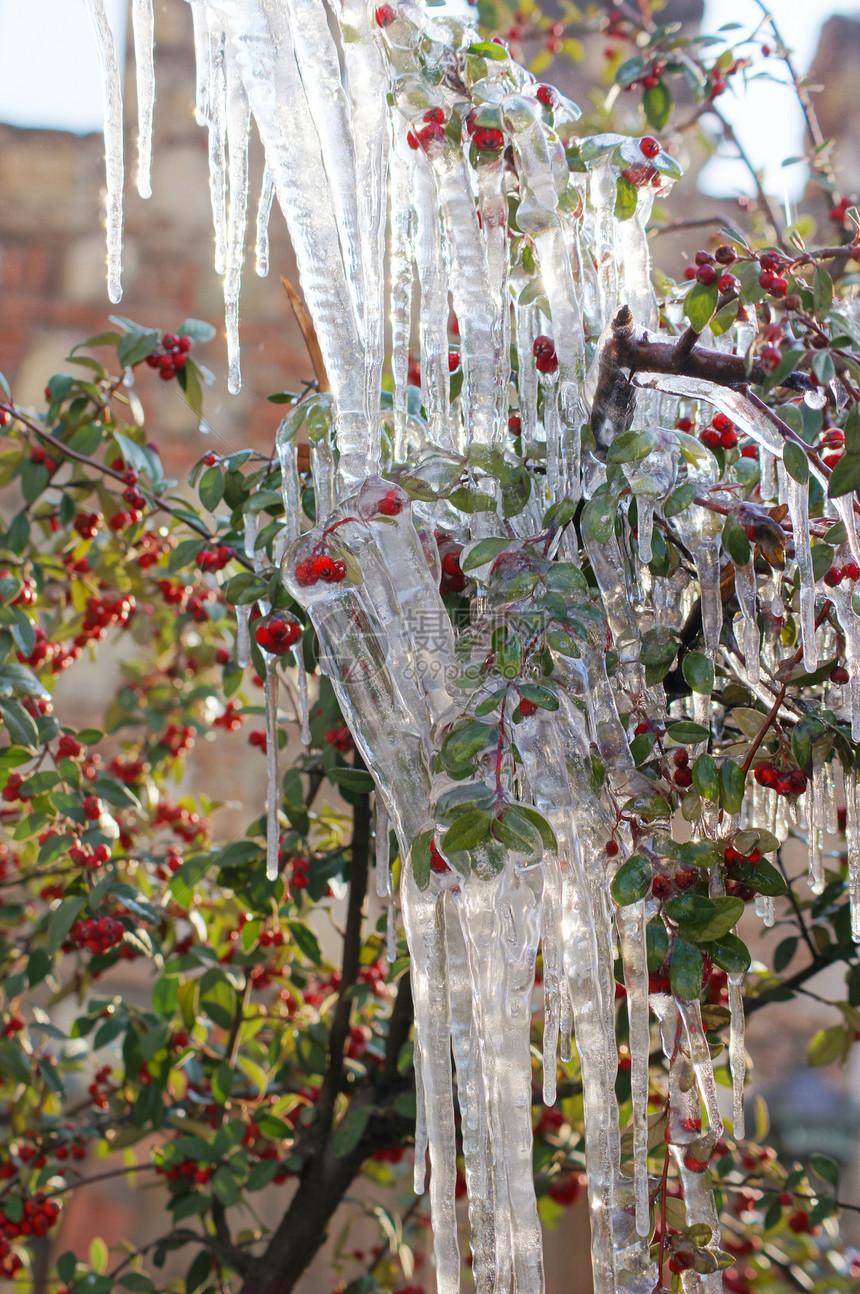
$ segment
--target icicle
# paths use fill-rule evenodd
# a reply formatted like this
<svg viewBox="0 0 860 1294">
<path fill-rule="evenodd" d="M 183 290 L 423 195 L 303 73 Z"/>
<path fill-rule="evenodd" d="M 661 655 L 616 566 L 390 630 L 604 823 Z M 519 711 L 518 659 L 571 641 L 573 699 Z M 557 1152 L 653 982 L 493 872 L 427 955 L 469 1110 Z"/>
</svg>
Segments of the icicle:
<svg viewBox="0 0 860 1294">
<path fill-rule="evenodd" d="M 827 591 L 835 607 L 837 616 L 845 638 L 845 659 L 849 676 L 848 687 L 849 708 L 852 738 L 855 742 L 860 741 L 860 616 L 854 611 L 852 593 L 843 587 L 838 587 Z"/>
<path fill-rule="evenodd" d="M 153 112 L 155 89 L 153 0 L 134 0 L 132 11 L 138 108 L 139 154 L 137 181 L 138 192 L 142 198 L 147 199 L 151 196 L 150 170 L 151 166 Z"/>
<path fill-rule="evenodd" d="M 391 179 L 391 245 L 390 268 L 391 283 L 390 306 L 391 332 L 391 367 L 393 380 L 394 438 L 394 460 L 402 462 L 405 456 L 407 421 L 409 353 L 412 327 L 415 219 L 413 207 L 413 192 L 415 168 L 415 151 L 402 143 L 395 156 Z"/>
<path fill-rule="evenodd" d="M 209 58 L 207 114 L 210 193 L 214 233 L 214 266 L 217 274 L 222 275 L 226 272 L 228 235 L 227 208 L 227 85 L 225 61 L 226 57 L 226 34 L 211 12 L 207 11 L 209 26 Z"/>
<path fill-rule="evenodd" d="M 438 1294 L 459 1294 L 460 1261 L 455 1203 L 456 1151 L 450 1048 L 451 1023 L 447 987 L 447 961 L 445 949 L 445 914 L 442 902 L 431 890 L 419 891 L 412 875 L 411 862 L 406 862 L 401 885 L 402 909 L 412 963 L 412 989 L 415 1008 L 415 1050 L 420 1052 L 420 1068 L 431 1168 L 430 1186 Z M 416 1147 L 416 1185 L 419 1179 L 418 1154 Z"/>
<path fill-rule="evenodd" d="M 249 627 L 252 607 L 240 605 L 236 607 L 237 626 L 236 643 L 236 656 L 237 664 L 243 669 L 249 665 L 251 658 L 251 647 Z"/>
<path fill-rule="evenodd" d="M 733 1088 L 733 1134 L 736 1141 L 743 1140 L 745 1133 L 744 1092 L 745 1070 L 746 1066 L 744 1016 L 742 992 L 744 980 L 744 974 L 729 972 L 727 978 L 728 996 L 730 1015 L 730 1033 L 729 1056 Z"/>
<path fill-rule="evenodd" d="M 393 895 L 389 897 L 387 908 L 387 917 L 386 924 L 387 928 L 386 947 L 386 954 L 387 960 L 391 965 L 395 962 L 397 955 L 397 939 L 396 908 Z"/>
<path fill-rule="evenodd" d="M 543 397 L 543 419 L 546 444 L 546 473 L 548 497 L 549 502 L 556 502 L 564 492 L 564 483 L 561 473 L 560 440 L 561 439 L 558 402 L 558 381 L 554 374 L 541 375 L 540 383 Z"/>
<path fill-rule="evenodd" d="M 544 999 L 543 1062 L 543 1100 L 548 1107 L 555 1104 L 557 1093 L 557 1058 L 561 1009 L 561 980 L 563 951 L 561 922 L 562 918 L 561 878 L 557 859 L 551 855 L 545 859 L 541 925 Z"/>
<path fill-rule="evenodd" d="M 775 918 L 773 897 L 764 895 L 756 895 L 755 902 L 755 910 L 756 914 L 762 921 L 766 928 L 772 928 Z"/>
<path fill-rule="evenodd" d="M 278 690 L 277 659 L 269 656 L 266 661 L 266 673 L 264 683 L 266 710 L 267 754 L 267 879 L 276 880 L 279 869 L 279 826 L 280 790 L 278 772 L 279 731 L 278 720 Z"/>
<path fill-rule="evenodd" d="M 812 771 L 812 782 L 811 789 L 807 797 L 809 886 L 812 893 L 817 895 L 824 890 L 824 864 L 822 844 L 822 833 L 826 823 L 825 767 L 821 752 L 813 746 Z"/>
<path fill-rule="evenodd" d="M 833 835 L 839 831 L 837 807 L 836 803 L 834 774 L 832 765 L 828 762 L 825 766 L 825 828 L 828 834 Z"/>
<path fill-rule="evenodd" d="M 106 212 L 107 234 L 107 280 L 109 301 L 117 304 L 122 298 L 121 272 L 122 252 L 122 202 L 124 178 L 123 147 L 123 113 L 121 80 L 113 34 L 106 12 L 104 0 L 85 0 L 95 35 L 98 54 L 102 72 L 105 125 L 104 129 L 107 197 Z"/>
<path fill-rule="evenodd" d="M 635 1211 L 636 1231 L 642 1237 L 650 1235 L 649 1187 L 647 1165 L 648 1139 L 648 1099 L 650 1043 L 647 959 L 645 937 L 645 912 L 644 901 L 617 909 L 616 917 L 623 961 L 628 1015 L 631 1064 L 631 1081 Z"/>
<path fill-rule="evenodd" d="M 227 114 L 228 168 L 230 188 L 226 272 L 224 284 L 228 361 L 228 390 L 236 395 L 241 388 L 238 311 L 244 257 L 248 199 L 250 110 L 244 87 L 237 76 L 229 75 L 227 86 Z"/>
<path fill-rule="evenodd" d="M 796 560 L 800 577 L 800 619 L 804 669 L 808 672 L 813 672 L 817 669 L 818 657 L 815 640 L 815 582 L 810 541 L 808 498 L 808 484 L 797 482 L 786 471 L 786 499 L 792 524 Z M 860 730 L 855 738 L 860 740 Z"/>
<path fill-rule="evenodd" d="M 381 796 L 378 791 L 375 796 L 375 844 L 376 878 L 377 895 L 382 898 L 387 898 L 390 893 L 389 832 L 389 825 L 387 809 Z"/>
<path fill-rule="evenodd" d="M 757 617 L 757 601 L 756 578 L 752 562 L 735 566 L 735 590 L 741 610 L 742 622 L 742 647 L 747 678 L 753 687 L 757 686 L 761 681 L 760 635 Z"/>
<path fill-rule="evenodd" d="M 860 943 L 860 806 L 858 806 L 858 775 L 856 769 L 845 769 L 844 778 L 846 805 L 846 836 L 849 904 L 851 911 L 851 928 L 853 941 Z"/>
<path fill-rule="evenodd" d="M 271 169 L 267 161 L 265 165 L 257 213 L 256 226 L 256 272 L 259 277 L 266 277 L 269 272 L 269 225 L 272 207 L 275 195 L 274 181 Z"/>
<path fill-rule="evenodd" d="M 646 566 L 652 560 L 652 548 L 653 524 L 655 500 L 645 495 L 638 495 L 637 500 L 637 523 L 638 551 L 639 561 Z"/>
</svg>

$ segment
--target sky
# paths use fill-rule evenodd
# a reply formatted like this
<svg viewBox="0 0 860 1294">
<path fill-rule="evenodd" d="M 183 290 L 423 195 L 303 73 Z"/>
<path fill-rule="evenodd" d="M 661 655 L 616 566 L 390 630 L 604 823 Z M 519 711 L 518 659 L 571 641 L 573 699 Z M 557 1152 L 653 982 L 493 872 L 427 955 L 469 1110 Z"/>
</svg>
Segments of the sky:
<svg viewBox="0 0 860 1294">
<path fill-rule="evenodd" d="M 84 133 L 101 130 L 102 118 L 101 76 L 84 0 L 0 0 L 0 119 L 17 125 L 61 129 Z M 791 95 L 756 76 L 742 99 L 728 91 L 719 101 L 720 108 L 728 116 L 755 164 L 765 168 L 766 186 L 777 198 L 794 197 L 803 189 L 804 167 L 781 168 L 782 159 L 802 151 L 802 119 Z M 787 44 L 797 51 L 797 69 L 805 72 L 816 47 L 818 30 L 832 7 L 817 0 L 774 0 L 773 11 Z M 725 24 L 736 22 L 752 31 L 762 14 L 755 0 L 706 0 L 705 30 L 713 32 Z M 700 182 L 707 192 L 730 195 L 739 191 L 752 192 L 751 180 L 741 164 L 718 158 L 704 168 Z M 118 37 L 120 58 L 124 57 L 127 0 L 105 0 Z M 760 66 L 760 71 L 781 66 L 773 60 Z"/>
</svg>

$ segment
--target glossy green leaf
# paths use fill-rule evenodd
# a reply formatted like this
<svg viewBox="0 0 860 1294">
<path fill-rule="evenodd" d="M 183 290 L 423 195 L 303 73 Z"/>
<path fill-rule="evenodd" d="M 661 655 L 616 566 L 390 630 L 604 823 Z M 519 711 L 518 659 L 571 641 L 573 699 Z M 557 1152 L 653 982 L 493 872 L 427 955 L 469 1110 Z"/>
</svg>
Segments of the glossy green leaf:
<svg viewBox="0 0 860 1294">
<path fill-rule="evenodd" d="M 624 862 L 615 874 L 611 884 L 612 897 L 619 906 L 626 906 L 634 903 L 645 897 L 650 891 L 653 875 L 650 861 L 644 855 L 634 854 Z"/>
</svg>

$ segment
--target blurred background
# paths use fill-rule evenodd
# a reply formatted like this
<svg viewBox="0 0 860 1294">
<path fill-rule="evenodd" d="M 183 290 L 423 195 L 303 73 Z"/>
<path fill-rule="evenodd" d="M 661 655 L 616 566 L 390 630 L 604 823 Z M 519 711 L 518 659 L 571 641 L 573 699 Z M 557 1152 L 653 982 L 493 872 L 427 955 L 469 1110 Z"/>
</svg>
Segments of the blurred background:
<svg viewBox="0 0 860 1294">
<path fill-rule="evenodd" d="M 241 312 L 243 392 L 235 397 L 226 393 L 221 284 L 213 269 L 206 137 L 193 121 L 194 59 L 190 9 L 180 0 L 156 0 L 157 82 L 152 199 L 142 202 L 133 185 L 136 107 L 127 0 L 107 0 L 126 81 L 126 172 L 124 299 L 112 308 L 106 296 L 103 214 L 104 167 L 101 78 L 85 6 L 78 0 L 0 0 L 0 365 L 19 405 L 40 408 L 46 378 L 61 369 L 71 346 L 105 329 L 112 311 L 169 332 L 189 315 L 218 324 L 218 337 L 198 353 L 215 377 L 206 394 L 204 425 L 190 409 L 176 384 L 141 379 L 139 393 L 168 474 L 183 482 L 192 463 L 210 449 L 221 455 L 248 445 L 270 448 L 280 413 L 265 397 L 312 378 L 312 370 L 279 277 L 298 282 L 285 228 L 276 214 L 271 221 L 271 276 L 257 278 L 253 254 L 253 213 L 262 172 L 261 156 L 254 153 L 251 216 Z M 812 1070 L 805 1064 L 809 1038 L 839 1016 L 835 1010 L 806 996 L 752 1016 L 748 1032 L 753 1090 L 768 1097 L 772 1140 L 790 1156 L 822 1151 L 845 1164 L 841 1197 L 860 1203 L 857 1159 L 859 1068 L 856 1047 L 853 1074 L 834 1065 Z M 803 116 L 781 63 L 761 54 L 763 9 L 753 0 L 670 0 L 660 17 L 709 30 L 740 23 L 731 37 L 752 36 L 744 51 L 756 54 L 745 91 L 730 89 L 718 104 L 772 200 L 791 220 L 800 206 L 815 216 L 827 242 L 826 196 L 809 189 L 803 161 L 782 165 L 805 148 Z M 836 140 L 836 161 L 844 193 L 860 190 L 860 12 L 839 13 L 821 0 L 777 0 L 772 11 L 799 74 L 807 74 L 823 134 Z M 671 217 L 690 221 L 718 210 L 731 223 L 743 223 L 744 204 L 755 189 L 750 171 L 731 142 L 707 145 L 699 135 L 683 136 L 677 146 L 686 174 L 671 200 Z M 245 734 L 220 733 L 217 743 L 200 741 L 188 764 L 188 780 L 228 806 L 224 827 L 243 825 L 261 811 L 262 756 L 248 747 Z M 148 1193 L 114 1183 L 76 1194 L 64 1217 L 60 1246 L 85 1249 L 92 1236 L 141 1242 L 159 1226 Z M 580 1202 L 547 1242 L 550 1294 L 586 1294 L 589 1289 L 586 1210 Z M 578 66 L 559 56 L 542 75 L 584 106 L 604 96 L 605 34 L 586 38 Z M 661 240 L 655 257 L 666 272 L 678 276 L 704 238 L 702 231 L 688 228 Z M 104 687 L 104 658 L 90 672 L 91 693 L 81 692 L 81 669 L 74 670 L 81 721 Z M 321 1255 L 301 1287 L 308 1293 L 333 1287 L 329 1253 Z M 769 964 L 780 934 L 746 930 L 755 954 Z M 809 986 L 819 998 L 843 997 L 842 985 L 821 976 Z M 859 1214 L 845 1214 L 844 1232 L 860 1244 Z M 133 979 L 121 991 L 134 994 Z"/>
</svg>

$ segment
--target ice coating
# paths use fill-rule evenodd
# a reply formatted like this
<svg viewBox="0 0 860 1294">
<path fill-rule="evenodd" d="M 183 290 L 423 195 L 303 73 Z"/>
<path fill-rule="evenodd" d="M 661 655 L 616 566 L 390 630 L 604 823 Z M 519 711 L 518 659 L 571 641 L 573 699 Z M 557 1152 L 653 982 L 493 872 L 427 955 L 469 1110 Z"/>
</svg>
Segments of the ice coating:
<svg viewBox="0 0 860 1294">
<path fill-rule="evenodd" d="M 121 80 L 113 35 L 103 0 L 84 0 L 96 38 L 96 45 L 103 76 L 103 92 L 105 123 L 104 133 L 106 170 L 107 288 L 110 301 L 117 304 L 122 298 L 121 273 L 124 169 L 123 152 L 123 112 Z"/>
<path fill-rule="evenodd" d="M 137 181 L 138 192 L 143 199 L 149 198 L 152 192 L 150 178 L 151 165 L 153 114 L 155 94 L 154 29 L 153 0 L 134 0 L 132 10 L 138 108 L 139 155 Z"/>
<path fill-rule="evenodd" d="M 783 431 L 743 392 L 699 379 L 637 372 L 638 407 L 609 408 L 597 454 L 587 451 L 598 363 L 619 306 L 630 305 L 636 329 L 657 325 L 645 232 L 652 194 L 644 187 L 628 220 L 615 216 L 619 163 L 608 150 L 571 173 L 565 157 L 573 117 L 563 101 L 541 102 L 530 77 L 507 58 L 481 59 L 470 48 L 475 35 L 457 19 L 432 20 L 408 0 L 384 24 L 359 0 L 324 7 L 316 0 L 191 0 L 198 68 L 196 117 L 208 130 L 216 266 L 224 279 L 231 387 L 239 387 L 238 316 L 247 221 L 249 144 L 259 135 L 266 161 L 256 223 L 257 273 L 268 270 L 268 220 L 275 197 L 288 224 L 328 380 L 291 410 L 276 435 L 285 513 L 282 579 L 318 638 L 321 663 L 376 786 L 377 884 L 388 901 L 388 955 L 395 950 L 397 909 L 389 892 L 388 822 L 404 859 L 400 908 L 413 966 L 417 1108 L 415 1186 L 421 1191 L 429 1151 L 438 1291 L 459 1291 L 453 1062 L 460 1108 L 474 1275 L 479 1294 L 539 1294 L 544 1282 L 532 1170 L 530 1016 L 538 949 L 543 963 L 543 1098 L 557 1099 L 557 1059 L 570 1060 L 573 1034 L 581 1069 L 595 1290 L 600 1294 L 650 1294 L 659 1276 L 647 1246 L 653 1191 L 647 1155 L 648 1062 L 653 1012 L 670 1062 L 669 1140 L 690 1223 L 717 1227 L 713 1198 L 701 1171 L 722 1127 L 699 1003 L 650 989 L 644 928 L 662 909 L 653 894 L 622 905 L 609 896 L 614 871 L 635 850 L 625 803 L 637 806 L 655 792 L 631 754 L 631 736 L 643 720 L 661 729 L 681 715 L 710 726 L 711 699 L 697 692 L 690 704 L 648 678 L 652 630 L 676 633 L 698 608 L 704 656 L 748 685 L 769 708 L 771 674 L 784 660 L 765 612 L 782 615 L 780 570 L 765 584 L 752 562 L 732 565 L 740 617 L 732 626 L 723 526 L 738 497 L 719 486 L 715 459 L 698 443 L 673 432 L 679 398 L 718 408 L 761 447 L 762 499 L 788 504 L 786 604 L 800 619 L 804 669 L 817 665 L 816 620 L 826 593 L 813 574 L 808 488 L 786 474 Z M 110 282 L 118 293 L 122 101 L 100 0 L 87 0 L 106 70 Z M 476 569 L 469 627 L 456 633 L 439 586 L 441 559 L 477 537 L 506 540 L 505 558 Z M 498 624 L 514 626 L 526 686 L 552 678 L 558 708 L 517 711 L 526 697 L 495 662 L 474 698 L 457 682 L 461 667 L 492 659 Z M 537 810 L 549 828 L 546 837 L 522 815 L 510 834 L 458 851 L 443 845 L 464 786 L 488 812 Z M 465 783 L 436 761 L 463 716 L 499 731 L 498 752 Z M 568 654 L 528 617 L 533 582 L 559 578 L 567 564 L 566 588 L 552 586 L 557 606 L 578 606 L 577 655 Z M 269 876 L 278 871 L 278 661 L 266 659 Z M 629 1026 L 632 1157 L 618 1121 L 615 953 L 621 954 Z M 808 819 L 812 889 L 822 886 L 821 830 L 835 826 L 831 774 L 813 757 Z M 608 525 L 554 533 L 544 509 L 612 488 L 616 513 Z M 845 638 L 853 734 L 860 737 L 860 639 L 849 586 L 828 591 Z M 151 3 L 135 0 L 142 177 L 151 115 Z M 744 1063 L 741 975 L 729 974 L 730 1046 L 735 1136 L 742 1136 Z M 855 934 L 860 938 L 860 828 L 854 776 L 848 776 L 848 862 Z M 539 464 L 519 512 L 496 485 L 517 460 L 517 439 Z M 610 442 L 629 428 L 655 436 L 645 461 L 607 463 Z M 787 835 L 786 805 L 772 792 L 756 788 L 755 823 Z M 317 521 L 308 531 L 296 447 L 309 443 Z M 707 802 L 697 833 L 730 839 L 739 818 Z M 533 351 L 538 334 L 554 337 L 559 370 L 537 373 Z M 294 647 L 303 742 L 311 742 L 301 640 Z M 845 557 L 860 552 L 853 505 L 833 501 L 846 528 Z M 445 495 L 455 486 L 480 493 L 482 510 L 468 514 Z M 237 657 L 250 660 L 249 608 L 238 608 Z M 681 570 L 660 568 L 667 537 L 684 548 Z M 381 392 L 385 331 L 391 344 L 392 399 Z M 676 484 L 696 490 L 679 513 L 663 509 Z M 718 1276 L 686 1274 L 684 1290 L 717 1291 Z M 338 577 L 308 578 L 307 566 L 323 556 L 336 564 Z M 249 520 L 245 554 L 257 570 L 264 564 Z M 475 127 L 498 131 L 486 149 L 473 140 Z M 652 849 L 655 817 L 634 845 Z M 740 325 L 732 336 L 739 354 L 751 344 Z M 721 897 L 724 883 L 712 869 L 710 894 Z M 508 573 L 527 591 L 506 593 Z"/>
</svg>

